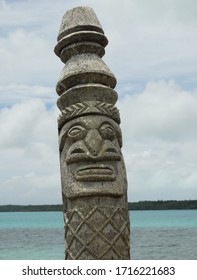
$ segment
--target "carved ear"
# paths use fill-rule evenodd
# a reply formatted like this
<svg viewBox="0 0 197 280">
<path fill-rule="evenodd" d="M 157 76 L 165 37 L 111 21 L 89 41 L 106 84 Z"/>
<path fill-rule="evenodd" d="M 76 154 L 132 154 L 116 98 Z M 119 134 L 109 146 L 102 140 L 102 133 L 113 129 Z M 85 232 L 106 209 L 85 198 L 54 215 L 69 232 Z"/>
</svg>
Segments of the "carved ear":
<svg viewBox="0 0 197 280">
<path fill-rule="evenodd" d="M 61 139 L 59 136 L 59 152 L 61 153 L 63 149 L 65 141 L 65 137 L 61 137 Z"/>
<path fill-rule="evenodd" d="M 65 143 L 66 140 L 68 136 L 67 135 L 68 129 L 64 129 L 64 127 L 60 130 L 59 135 L 59 149 L 60 153 L 61 153 L 64 147 Z"/>
</svg>

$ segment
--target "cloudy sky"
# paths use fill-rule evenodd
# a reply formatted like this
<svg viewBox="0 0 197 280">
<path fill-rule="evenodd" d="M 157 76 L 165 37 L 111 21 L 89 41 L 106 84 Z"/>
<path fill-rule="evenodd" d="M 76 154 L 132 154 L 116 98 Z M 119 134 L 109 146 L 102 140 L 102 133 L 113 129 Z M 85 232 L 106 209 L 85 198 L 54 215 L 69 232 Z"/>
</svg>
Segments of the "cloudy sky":
<svg viewBox="0 0 197 280">
<path fill-rule="evenodd" d="M 171 199 L 197 199 L 197 33 L 197 0 L 107 0 L 103 1 L 97 0 L 36 0 L 0 0 L 0 159 L 0 204 L 52 204 L 61 203 L 60 179 L 57 132 L 57 121 L 58 111 L 56 107 L 57 94 L 54 89 L 63 65 L 53 52 L 62 16 L 67 10 L 77 6 L 89 6 L 94 9 L 109 40 L 104 60 L 118 79 L 118 83 L 116 89 L 119 95 L 119 100 L 117 104 L 121 114 L 123 138 L 123 151 L 126 163 L 129 187 L 129 201 Z"/>
</svg>

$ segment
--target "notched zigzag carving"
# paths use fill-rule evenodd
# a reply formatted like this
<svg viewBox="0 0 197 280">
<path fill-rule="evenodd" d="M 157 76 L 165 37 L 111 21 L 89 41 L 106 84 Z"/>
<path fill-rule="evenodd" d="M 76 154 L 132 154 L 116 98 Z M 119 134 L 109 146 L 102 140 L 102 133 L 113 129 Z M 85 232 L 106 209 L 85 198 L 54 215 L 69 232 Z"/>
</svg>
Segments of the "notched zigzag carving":
<svg viewBox="0 0 197 280">
<path fill-rule="evenodd" d="M 105 102 L 95 101 L 92 101 L 88 102 L 76 103 L 68 107 L 66 107 L 63 111 L 62 109 L 62 114 L 60 115 L 58 120 L 59 126 L 61 126 L 66 122 L 69 120 L 74 118 L 77 117 L 94 113 L 95 114 L 100 114 L 108 116 L 115 120 L 119 125 L 120 121 L 119 110 L 113 105 Z"/>
</svg>

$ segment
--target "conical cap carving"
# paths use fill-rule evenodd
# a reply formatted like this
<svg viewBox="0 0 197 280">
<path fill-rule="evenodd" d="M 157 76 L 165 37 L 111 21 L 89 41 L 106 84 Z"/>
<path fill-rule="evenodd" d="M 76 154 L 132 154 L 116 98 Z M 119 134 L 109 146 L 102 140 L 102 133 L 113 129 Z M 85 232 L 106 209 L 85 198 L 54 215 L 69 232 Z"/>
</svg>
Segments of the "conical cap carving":
<svg viewBox="0 0 197 280">
<path fill-rule="evenodd" d="M 104 33 L 99 21 L 93 9 L 89 7 L 77 7 L 67 11 L 63 17 L 59 32 L 58 39 L 59 40 L 63 38 L 65 36 L 69 34 L 77 31 L 81 31 L 85 30 L 86 31 L 90 30 L 95 31 L 102 33 Z"/>
</svg>

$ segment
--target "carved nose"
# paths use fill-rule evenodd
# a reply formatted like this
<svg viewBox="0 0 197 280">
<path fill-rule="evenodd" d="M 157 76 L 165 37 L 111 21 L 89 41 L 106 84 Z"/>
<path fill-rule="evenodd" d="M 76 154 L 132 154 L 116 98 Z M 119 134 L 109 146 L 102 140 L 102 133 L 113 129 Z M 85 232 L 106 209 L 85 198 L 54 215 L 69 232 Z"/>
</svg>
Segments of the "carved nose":
<svg viewBox="0 0 197 280">
<path fill-rule="evenodd" d="M 90 129 L 92 130 L 89 130 L 85 138 L 85 142 L 86 146 L 88 149 L 88 150 L 92 156 L 97 156 L 99 153 L 101 149 L 103 142 L 102 138 L 99 132 L 95 129 Z"/>
</svg>

